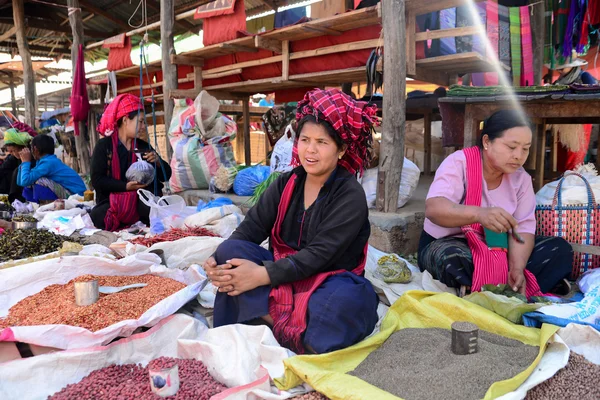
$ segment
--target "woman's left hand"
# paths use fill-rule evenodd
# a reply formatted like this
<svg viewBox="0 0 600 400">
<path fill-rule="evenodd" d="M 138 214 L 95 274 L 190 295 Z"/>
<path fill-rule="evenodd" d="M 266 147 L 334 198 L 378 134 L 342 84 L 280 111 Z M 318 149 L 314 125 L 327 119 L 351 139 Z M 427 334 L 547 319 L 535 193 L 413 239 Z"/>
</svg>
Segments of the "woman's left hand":
<svg viewBox="0 0 600 400">
<path fill-rule="evenodd" d="M 508 283 L 513 290 L 514 291 L 520 293 L 524 295 L 526 294 L 526 281 L 523 269 L 515 268 L 510 268 L 508 278 Z"/>
<path fill-rule="evenodd" d="M 224 292 L 231 296 L 236 296 L 261 286 L 270 285 L 270 280 L 266 268 L 248 260 L 242 259 L 233 259 L 226 262 L 233 268 L 218 270 L 210 273 L 209 276 L 213 281 L 213 285 L 219 288 L 219 292 Z"/>
<path fill-rule="evenodd" d="M 152 163 L 156 163 L 159 159 L 157 153 L 153 151 L 152 151 L 143 155 L 143 157 L 147 162 Z"/>
</svg>

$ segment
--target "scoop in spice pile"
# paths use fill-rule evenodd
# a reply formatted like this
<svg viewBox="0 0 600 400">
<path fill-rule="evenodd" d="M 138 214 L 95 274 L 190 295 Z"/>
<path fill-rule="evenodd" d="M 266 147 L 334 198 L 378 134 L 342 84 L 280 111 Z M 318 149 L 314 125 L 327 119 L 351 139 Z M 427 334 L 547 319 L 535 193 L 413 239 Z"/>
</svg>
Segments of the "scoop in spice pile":
<svg viewBox="0 0 600 400">
<path fill-rule="evenodd" d="M 178 365 L 180 385 L 177 395 L 168 397 L 164 399 L 185 400 L 193 399 L 202 400 L 208 400 L 212 397 L 228 389 L 212 377 L 203 363 L 197 360 L 181 359 L 166 357 L 161 357 L 152 361 L 145 368 L 138 364 L 113 365 L 94 371 L 77 383 L 68 385 L 48 399 L 53 400 L 88 399 L 101 400 L 124 399 L 149 400 L 161 399 L 153 393 L 149 381 L 149 370 L 168 368 Z"/>
<path fill-rule="evenodd" d="M 137 276 L 102 276 L 84 275 L 74 279 L 65 285 L 50 285 L 40 292 L 22 300 L 10 308 L 8 315 L 5 319 L 0 319 L 0 329 L 13 326 L 24 326 L 62 324 L 81 327 L 93 331 L 97 331 L 121 321 L 130 319 L 137 320 L 150 308 L 171 295 L 187 286 L 172 279 L 146 274 Z M 128 290 L 108 295 L 101 294 L 99 300 L 92 305 L 80 307 L 75 304 L 74 282 L 83 282 L 97 279 L 99 286 L 119 287 L 137 283 L 147 283 L 145 287 Z"/>
<path fill-rule="evenodd" d="M 400 259 L 399 257 L 394 254 L 390 254 L 380 258 L 377 263 L 376 276 L 387 283 L 406 283 L 410 282 L 412 278 L 412 274 L 405 261 Z"/>
</svg>

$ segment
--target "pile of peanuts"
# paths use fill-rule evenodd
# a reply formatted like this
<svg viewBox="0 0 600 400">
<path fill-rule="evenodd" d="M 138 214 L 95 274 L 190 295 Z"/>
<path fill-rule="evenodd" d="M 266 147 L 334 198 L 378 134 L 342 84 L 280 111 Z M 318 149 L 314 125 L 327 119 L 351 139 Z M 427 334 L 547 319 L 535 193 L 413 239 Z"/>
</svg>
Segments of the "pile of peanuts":
<svg viewBox="0 0 600 400">
<path fill-rule="evenodd" d="M 329 400 L 329 398 L 322 394 L 318 392 L 310 392 L 303 395 L 294 397 L 291 399 L 296 400 Z"/>
<path fill-rule="evenodd" d="M 526 400 L 561 400 L 566 399 L 593 400 L 600 399 L 600 385 L 598 385 L 598 377 L 600 377 L 600 366 L 587 361 L 584 356 L 571 352 L 568 363 L 565 367 L 557 372 L 553 377 L 528 391 Z"/>
<path fill-rule="evenodd" d="M 149 369 L 158 369 L 172 367 L 176 362 L 179 372 L 180 387 L 176 395 L 167 397 L 164 399 L 189 400 L 187 399 L 208 400 L 213 396 L 224 391 L 227 387 L 214 380 L 202 362 L 195 360 L 161 357 L 150 362 L 148 366 L 144 368 L 137 364 L 114 365 L 94 371 L 77 383 L 68 385 L 59 392 L 50 397 L 51 400 L 69 400 L 73 399 L 84 400 L 128 400 L 132 399 L 141 400 L 154 400 L 162 398 L 152 392 L 150 385 L 149 374 Z"/>
<path fill-rule="evenodd" d="M 185 287 L 187 285 L 170 279 L 147 274 L 136 276 L 101 276 L 85 275 L 74 279 L 65 285 L 50 285 L 40 292 L 22 300 L 10 308 L 8 316 L 4 319 L 0 319 L 0 329 L 13 326 L 25 326 L 59 324 L 82 327 L 91 331 L 97 331 L 121 321 L 131 319 L 136 320 L 151 307 Z M 99 286 L 111 286 L 118 287 L 138 283 L 146 283 L 147 286 L 107 295 L 100 294 L 99 300 L 91 306 L 77 306 L 75 302 L 74 283 L 94 280 L 98 280 Z"/>
</svg>

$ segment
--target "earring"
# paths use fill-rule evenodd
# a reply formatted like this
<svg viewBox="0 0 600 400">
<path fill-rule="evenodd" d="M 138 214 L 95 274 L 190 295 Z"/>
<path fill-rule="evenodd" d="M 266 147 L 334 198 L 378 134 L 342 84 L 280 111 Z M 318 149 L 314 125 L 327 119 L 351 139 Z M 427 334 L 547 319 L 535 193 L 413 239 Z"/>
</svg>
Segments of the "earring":
<svg viewBox="0 0 600 400">
<path fill-rule="evenodd" d="M 343 156 L 344 155 L 339 155 L 338 158 L 339 159 L 341 160 Z"/>
</svg>

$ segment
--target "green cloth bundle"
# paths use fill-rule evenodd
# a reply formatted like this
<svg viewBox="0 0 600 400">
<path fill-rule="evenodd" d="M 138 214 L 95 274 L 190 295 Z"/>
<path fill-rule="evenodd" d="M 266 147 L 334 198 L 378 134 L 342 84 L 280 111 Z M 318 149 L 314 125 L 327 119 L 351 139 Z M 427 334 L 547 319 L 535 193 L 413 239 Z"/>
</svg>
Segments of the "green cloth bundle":
<svg viewBox="0 0 600 400">
<path fill-rule="evenodd" d="M 5 131 L 4 135 L 4 139 L 5 145 L 12 145 L 27 146 L 32 139 L 32 137 L 26 132 L 21 132 L 14 128 L 10 128 Z"/>
</svg>

